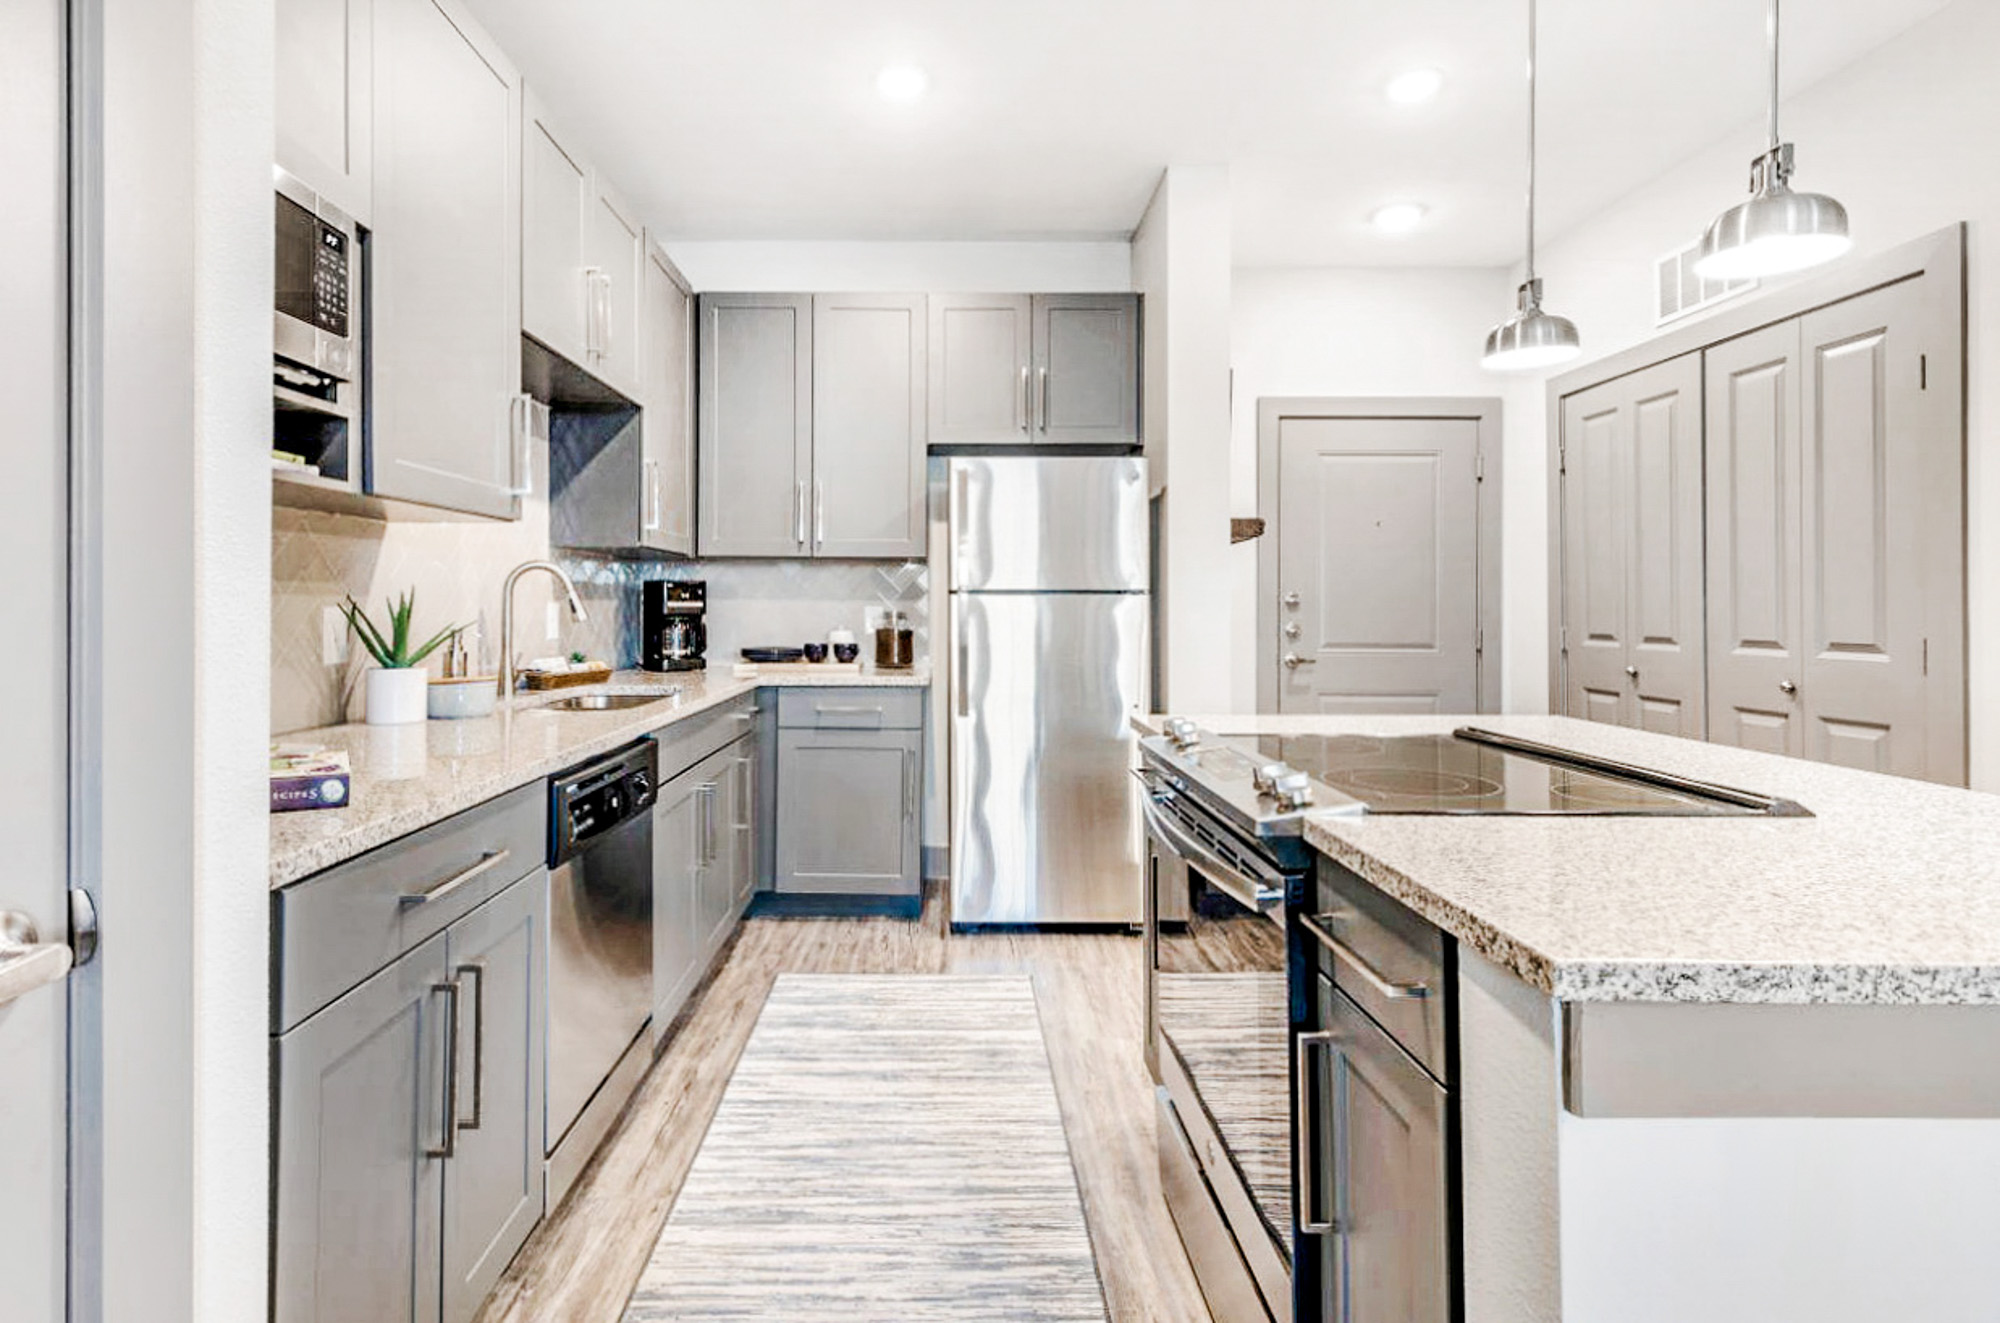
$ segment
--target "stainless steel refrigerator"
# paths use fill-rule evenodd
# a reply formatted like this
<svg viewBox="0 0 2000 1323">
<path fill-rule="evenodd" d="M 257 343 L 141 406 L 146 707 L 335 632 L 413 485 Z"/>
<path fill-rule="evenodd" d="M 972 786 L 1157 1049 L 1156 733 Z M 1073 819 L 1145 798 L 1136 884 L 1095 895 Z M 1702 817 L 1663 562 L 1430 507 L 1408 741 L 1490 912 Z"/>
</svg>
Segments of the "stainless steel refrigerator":
<svg viewBox="0 0 2000 1323">
<path fill-rule="evenodd" d="M 953 924 L 1134 924 L 1142 921 L 1142 830 L 1128 769 L 1135 764 L 1131 714 L 1146 703 L 1150 631 L 1148 493 L 1143 460 L 1128 457 L 1010 456 L 952 459 L 949 468 L 951 680 L 951 917 Z"/>
</svg>

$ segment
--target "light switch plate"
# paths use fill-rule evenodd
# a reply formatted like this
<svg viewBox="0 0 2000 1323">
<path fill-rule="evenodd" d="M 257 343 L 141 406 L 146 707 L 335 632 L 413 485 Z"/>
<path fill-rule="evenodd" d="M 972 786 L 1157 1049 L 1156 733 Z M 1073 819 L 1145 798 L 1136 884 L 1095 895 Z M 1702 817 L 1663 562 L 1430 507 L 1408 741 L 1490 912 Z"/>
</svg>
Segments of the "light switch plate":
<svg viewBox="0 0 2000 1323">
<path fill-rule="evenodd" d="M 560 624 L 559 607 L 557 603 L 551 602 L 546 605 L 545 628 L 545 636 L 548 641 L 557 641 L 560 636 Z"/>
<path fill-rule="evenodd" d="M 322 664 L 331 666 L 344 664 L 348 659 L 349 628 L 343 613 L 338 607 L 327 606 L 323 608 L 322 625 Z"/>
</svg>

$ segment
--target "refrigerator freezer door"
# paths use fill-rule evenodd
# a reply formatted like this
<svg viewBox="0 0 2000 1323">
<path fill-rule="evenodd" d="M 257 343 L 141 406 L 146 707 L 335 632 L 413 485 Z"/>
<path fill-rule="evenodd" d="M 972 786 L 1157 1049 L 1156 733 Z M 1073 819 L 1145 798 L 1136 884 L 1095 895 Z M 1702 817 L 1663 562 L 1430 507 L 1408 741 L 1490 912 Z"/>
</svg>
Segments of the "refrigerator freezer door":
<svg viewBox="0 0 2000 1323">
<path fill-rule="evenodd" d="M 1143 592 L 1148 589 L 1149 527 L 1144 460 L 1130 457 L 1024 457 L 956 458 L 950 464 L 951 583 L 953 591 L 1072 591 Z"/>
<path fill-rule="evenodd" d="M 1143 834 L 1128 769 L 1135 764 L 1130 714 L 1144 701 L 1149 598 L 1134 594 L 957 594 L 953 599 L 958 693 L 952 726 L 952 921 L 956 924 L 1065 923 L 1138 923 L 1142 917 Z"/>
</svg>

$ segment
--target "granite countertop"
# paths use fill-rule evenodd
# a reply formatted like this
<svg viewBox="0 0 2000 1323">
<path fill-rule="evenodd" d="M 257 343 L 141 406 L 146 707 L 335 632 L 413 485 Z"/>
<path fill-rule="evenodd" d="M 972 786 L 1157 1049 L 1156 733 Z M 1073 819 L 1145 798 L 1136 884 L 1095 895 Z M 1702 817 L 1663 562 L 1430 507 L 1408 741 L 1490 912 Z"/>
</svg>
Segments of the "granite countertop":
<svg viewBox="0 0 2000 1323">
<path fill-rule="evenodd" d="M 353 770 L 349 806 L 271 815 L 269 881 L 273 890 L 415 831 L 489 799 L 762 687 L 927 687 L 931 680 L 927 665 L 903 672 L 849 671 L 803 664 L 757 668 L 754 675 L 738 675 L 725 668 L 665 675 L 641 671 L 617 672 L 608 683 L 518 696 L 490 717 L 381 727 L 355 723 L 288 733 L 274 738 L 274 744 L 346 750 Z M 653 691 L 678 686 L 675 697 L 644 706 L 604 712 L 546 711 L 553 700 L 589 693 Z"/>
<path fill-rule="evenodd" d="M 1579 818 L 1308 815 L 1309 843 L 1532 985 L 1565 1001 L 1900 1004 L 2000 1004 L 2000 796 L 1558 717 L 1366 717 L 1194 716 L 1205 729 L 1237 734 L 1433 733 L 1469 722 L 1524 738 L 1796 801 L 1815 814 L 1808 818 Z"/>
</svg>

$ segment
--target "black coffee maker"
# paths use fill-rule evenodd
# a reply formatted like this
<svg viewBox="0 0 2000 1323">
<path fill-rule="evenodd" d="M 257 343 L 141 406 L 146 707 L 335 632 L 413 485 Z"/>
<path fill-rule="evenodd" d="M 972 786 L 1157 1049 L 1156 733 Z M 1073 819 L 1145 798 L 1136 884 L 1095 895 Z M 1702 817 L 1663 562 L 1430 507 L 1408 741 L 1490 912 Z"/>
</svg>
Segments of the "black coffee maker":
<svg viewBox="0 0 2000 1323">
<path fill-rule="evenodd" d="M 641 664 L 644 669 L 657 672 L 705 670 L 706 630 L 704 621 L 706 590 L 705 581 L 649 580 L 642 582 Z"/>
</svg>

